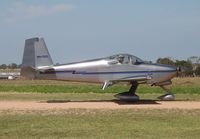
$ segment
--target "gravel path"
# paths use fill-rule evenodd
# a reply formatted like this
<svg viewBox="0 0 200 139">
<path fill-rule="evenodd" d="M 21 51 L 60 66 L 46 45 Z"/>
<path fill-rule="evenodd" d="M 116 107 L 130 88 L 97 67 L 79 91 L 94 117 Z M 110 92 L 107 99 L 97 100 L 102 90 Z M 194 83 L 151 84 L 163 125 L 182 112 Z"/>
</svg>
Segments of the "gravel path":
<svg viewBox="0 0 200 139">
<path fill-rule="evenodd" d="M 1 101 L 0 104 L 0 110 L 44 110 L 63 109 L 200 109 L 200 101 L 160 101 L 146 100 L 135 102 L 131 102 L 127 103 L 118 101 L 117 100 L 103 101 L 98 100 L 84 101 L 65 101 L 53 100 L 51 101 Z"/>
</svg>

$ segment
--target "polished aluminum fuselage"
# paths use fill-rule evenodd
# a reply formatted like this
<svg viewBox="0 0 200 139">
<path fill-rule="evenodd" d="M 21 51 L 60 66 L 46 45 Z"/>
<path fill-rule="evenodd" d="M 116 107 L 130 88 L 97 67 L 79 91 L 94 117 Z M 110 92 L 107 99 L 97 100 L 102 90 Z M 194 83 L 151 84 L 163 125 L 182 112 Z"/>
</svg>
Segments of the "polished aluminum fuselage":
<svg viewBox="0 0 200 139">
<path fill-rule="evenodd" d="M 145 83 L 154 84 L 162 82 L 168 81 L 175 76 L 176 76 L 177 72 L 177 71 L 176 67 L 169 66 L 167 65 L 162 65 L 146 63 L 134 64 L 128 64 L 112 63 L 112 60 L 111 60 L 105 58 L 101 58 L 103 59 L 99 59 L 93 60 L 80 62 L 60 65 L 56 66 L 44 67 L 38 67 L 38 71 L 36 75 L 36 78 L 41 79 L 48 79 L 63 80 L 72 81 L 85 82 L 104 83 L 109 81 L 114 82 L 122 82 L 120 81 L 126 82 L 137 81 L 140 83 Z"/>
</svg>

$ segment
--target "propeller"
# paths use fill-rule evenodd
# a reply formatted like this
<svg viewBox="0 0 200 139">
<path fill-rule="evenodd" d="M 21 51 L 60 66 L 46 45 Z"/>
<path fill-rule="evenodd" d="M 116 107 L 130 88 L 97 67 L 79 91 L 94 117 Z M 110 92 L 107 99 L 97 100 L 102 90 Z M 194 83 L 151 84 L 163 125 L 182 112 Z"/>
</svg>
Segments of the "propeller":
<svg viewBox="0 0 200 139">
<path fill-rule="evenodd" d="M 190 68 L 183 66 L 178 66 L 177 69 L 177 77 L 178 77 L 182 76 L 185 72 L 192 70 Z"/>
</svg>

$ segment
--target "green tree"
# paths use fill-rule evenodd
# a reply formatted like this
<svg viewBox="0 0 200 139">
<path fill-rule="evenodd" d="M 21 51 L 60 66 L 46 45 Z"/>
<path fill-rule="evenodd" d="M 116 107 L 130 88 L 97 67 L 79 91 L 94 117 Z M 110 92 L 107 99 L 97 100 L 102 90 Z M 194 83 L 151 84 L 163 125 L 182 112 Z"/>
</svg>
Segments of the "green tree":
<svg viewBox="0 0 200 139">
<path fill-rule="evenodd" d="M 200 66 L 199 64 L 195 71 L 195 74 L 198 76 L 200 76 Z"/>
<path fill-rule="evenodd" d="M 172 58 L 166 58 L 168 57 L 164 58 L 159 58 L 157 59 L 157 63 L 162 64 L 175 65 L 175 64 L 173 60 L 170 59 Z"/>
<path fill-rule="evenodd" d="M 200 57 L 196 56 L 192 56 L 188 58 L 188 62 L 189 61 L 193 64 L 199 64 L 200 60 Z"/>
<path fill-rule="evenodd" d="M 16 67 L 20 69 L 22 65 L 23 64 L 20 64 Z"/>
<path fill-rule="evenodd" d="M 177 60 L 176 59 L 175 66 L 177 66 L 184 67 L 189 69 L 192 70 L 192 66 L 193 67 L 191 62 L 190 61 L 180 60 L 181 61 Z"/>
<path fill-rule="evenodd" d="M 15 69 L 19 66 L 15 63 L 11 63 L 11 65 L 10 63 L 8 67 L 11 69 Z"/>
<path fill-rule="evenodd" d="M 200 57 L 196 56 L 192 56 L 188 58 L 188 62 L 189 60 L 191 62 L 193 67 L 193 71 L 197 71 L 196 70 L 200 63 Z"/>
<path fill-rule="evenodd" d="M 6 69 L 7 67 L 7 65 L 6 64 L 2 64 L 1 66 L 0 64 L 0 69 Z"/>
</svg>

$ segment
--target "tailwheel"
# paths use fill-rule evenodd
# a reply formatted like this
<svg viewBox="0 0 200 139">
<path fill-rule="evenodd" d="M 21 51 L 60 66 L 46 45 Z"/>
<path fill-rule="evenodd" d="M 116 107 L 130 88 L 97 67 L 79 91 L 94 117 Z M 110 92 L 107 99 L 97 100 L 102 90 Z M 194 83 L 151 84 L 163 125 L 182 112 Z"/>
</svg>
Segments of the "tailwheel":
<svg viewBox="0 0 200 139">
<path fill-rule="evenodd" d="M 131 82 L 132 85 L 128 92 L 125 92 L 119 93 L 115 95 L 114 96 L 118 99 L 124 101 L 138 101 L 139 100 L 139 96 L 134 93 L 136 92 L 138 85 L 138 83 L 134 81 L 135 82 Z"/>
</svg>

